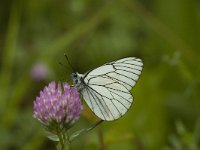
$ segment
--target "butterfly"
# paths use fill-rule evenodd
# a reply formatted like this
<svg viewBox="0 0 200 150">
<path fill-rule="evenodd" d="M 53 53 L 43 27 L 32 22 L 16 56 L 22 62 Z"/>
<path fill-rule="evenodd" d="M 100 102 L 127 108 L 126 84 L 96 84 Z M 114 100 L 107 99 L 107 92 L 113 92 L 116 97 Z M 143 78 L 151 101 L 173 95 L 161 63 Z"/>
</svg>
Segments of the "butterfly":
<svg viewBox="0 0 200 150">
<path fill-rule="evenodd" d="M 123 116 L 129 109 L 133 101 L 133 97 L 130 91 L 135 85 L 141 73 L 143 67 L 143 63 L 141 59 L 133 57 L 125 58 L 105 64 L 95 69 L 89 71 L 84 74 L 80 74 L 77 72 L 71 74 L 74 86 L 76 87 L 89 107 L 94 113 L 98 117 L 103 120 L 110 121 L 115 120 Z"/>
</svg>

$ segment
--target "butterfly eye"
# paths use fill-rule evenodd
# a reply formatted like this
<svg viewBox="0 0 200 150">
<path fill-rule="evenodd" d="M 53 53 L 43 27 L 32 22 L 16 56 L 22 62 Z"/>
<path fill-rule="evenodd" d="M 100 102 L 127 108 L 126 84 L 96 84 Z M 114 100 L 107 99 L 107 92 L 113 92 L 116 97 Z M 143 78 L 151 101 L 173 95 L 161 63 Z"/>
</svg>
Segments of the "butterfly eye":
<svg viewBox="0 0 200 150">
<path fill-rule="evenodd" d="M 78 81 L 79 80 L 75 79 L 75 83 L 78 83 Z"/>
<path fill-rule="evenodd" d="M 72 77 L 75 78 L 77 78 L 77 74 L 76 73 L 72 73 Z"/>
</svg>

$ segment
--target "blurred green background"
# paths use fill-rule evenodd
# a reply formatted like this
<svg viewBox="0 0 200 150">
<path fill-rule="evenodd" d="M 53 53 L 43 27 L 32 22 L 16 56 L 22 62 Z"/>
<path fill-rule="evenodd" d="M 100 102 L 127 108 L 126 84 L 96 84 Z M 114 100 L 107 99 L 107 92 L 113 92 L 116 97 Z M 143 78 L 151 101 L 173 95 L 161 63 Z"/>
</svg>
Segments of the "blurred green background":
<svg viewBox="0 0 200 150">
<path fill-rule="evenodd" d="M 130 56 L 140 57 L 144 62 L 144 69 L 140 79 L 132 91 L 135 99 L 134 104 L 125 116 L 113 122 L 105 122 L 100 126 L 75 141 L 72 145 L 72 149 L 91 149 L 112 150 L 116 149 L 135 150 L 200 150 L 200 92 L 200 80 L 199 76 L 200 70 L 200 0 L 170 0 L 166 1 L 156 0 L 149 1 L 145 0 L 68 0 L 17 0 L 0 1 L 0 150 L 30 150 L 55 149 L 55 144 L 47 139 L 39 122 L 32 117 L 33 107 L 33 101 L 43 87 L 53 80 L 70 82 L 70 76 L 72 72 L 63 54 L 66 53 L 75 69 L 81 73 L 110 61 Z M 72 130 L 84 128 L 95 122 L 94 116 L 85 106 L 83 114 Z"/>
</svg>

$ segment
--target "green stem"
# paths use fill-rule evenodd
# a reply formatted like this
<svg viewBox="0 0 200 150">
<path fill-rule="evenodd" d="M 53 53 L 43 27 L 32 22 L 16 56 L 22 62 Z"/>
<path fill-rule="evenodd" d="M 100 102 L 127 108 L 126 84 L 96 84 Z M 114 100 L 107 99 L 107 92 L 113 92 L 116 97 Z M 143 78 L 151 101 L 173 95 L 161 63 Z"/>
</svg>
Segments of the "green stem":
<svg viewBox="0 0 200 150">
<path fill-rule="evenodd" d="M 71 145 L 67 131 L 65 135 L 63 131 L 63 137 L 64 135 L 65 139 L 66 150 L 70 150 L 70 143 Z"/>
<path fill-rule="evenodd" d="M 69 140 L 70 142 L 75 141 L 73 140 L 80 136 L 90 131 L 96 127 L 104 121 L 105 120 L 101 120 L 99 121 L 95 124 L 88 128 L 82 129 L 76 132 L 71 136 Z"/>
<path fill-rule="evenodd" d="M 93 125 L 88 128 L 82 129 L 76 132 L 70 137 L 69 136 L 67 132 L 68 131 L 62 130 L 58 125 L 57 135 L 59 139 L 59 142 L 57 146 L 57 150 L 70 150 L 70 145 L 72 141 L 74 141 L 75 138 L 79 137 L 79 136 L 84 134 L 90 131 L 96 127 L 104 121 L 102 120 L 100 120 L 100 121 Z"/>
<path fill-rule="evenodd" d="M 62 130 L 61 133 L 59 129 L 58 135 L 59 139 L 59 143 L 58 148 L 60 150 L 64 150 L 65 144 L 64 146 L 64 141 L 62 133 Z"/>
<path fill-rule="evenodd" d="M 62 130 L 59 126 L 58 129 L 58 135 L 57 133 L 59 140 L 59 144 L 58 142 L 57 149 L 60 150 L 69 150 L 70 148 L 70 144 L 69 139 L 67 133 L 66 135 L 64 130 Z"/>
</svg>

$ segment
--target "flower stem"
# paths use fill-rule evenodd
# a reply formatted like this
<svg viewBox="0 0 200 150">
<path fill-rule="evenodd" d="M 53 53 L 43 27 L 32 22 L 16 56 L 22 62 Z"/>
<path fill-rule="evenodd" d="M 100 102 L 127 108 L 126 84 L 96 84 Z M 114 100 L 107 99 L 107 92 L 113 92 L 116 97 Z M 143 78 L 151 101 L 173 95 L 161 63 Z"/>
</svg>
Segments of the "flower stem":
<svg viewBox="0 0 200 150">
<path fill-rule="evenodd" d="M 61 132 L 59 132 L 58 135 L 59 140 L 58 147 L 57 146 L 58 150 L 64 150 L 65 145 L 64 144 L 64 140 Z"/>
<path fill-rule="evenodd" d="M 70 148 L 70 143 L 68 137 L 67 133 L 66 135 L 65 132 L 65 131 L 59 128 L 58 131 L 58 135 L 57 133 L 59 140 L 59 144 L 58 142 L 57 150 L 69 150 Z"/>
</svg>

